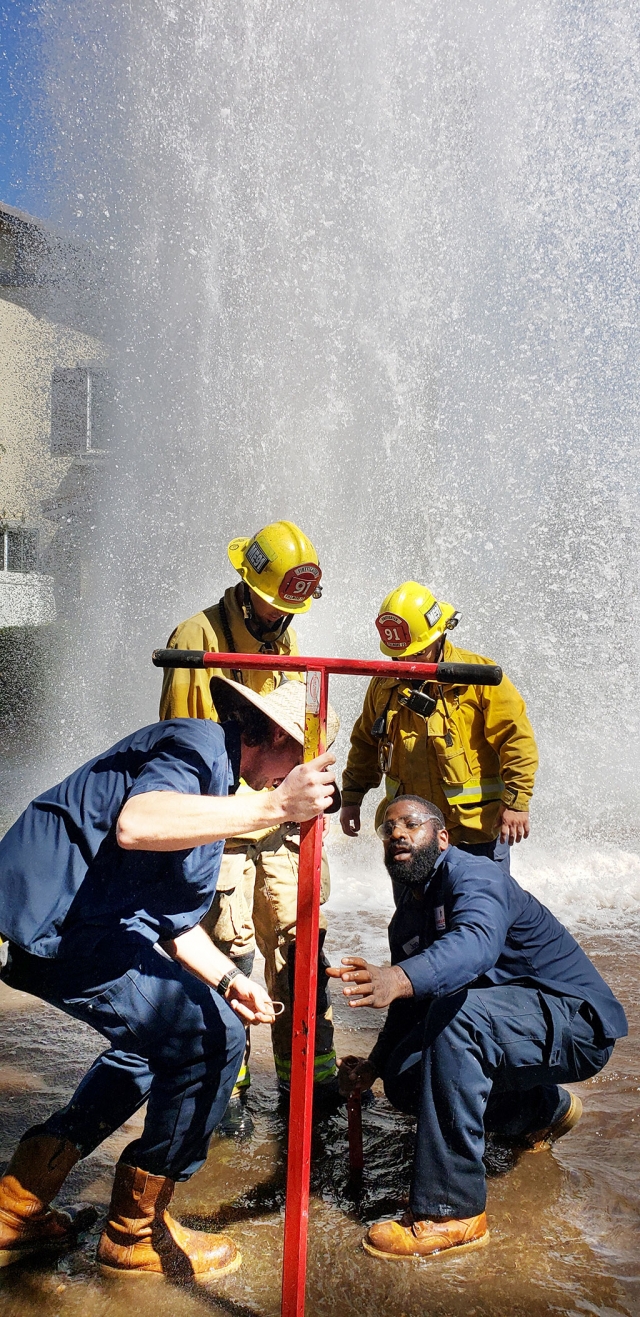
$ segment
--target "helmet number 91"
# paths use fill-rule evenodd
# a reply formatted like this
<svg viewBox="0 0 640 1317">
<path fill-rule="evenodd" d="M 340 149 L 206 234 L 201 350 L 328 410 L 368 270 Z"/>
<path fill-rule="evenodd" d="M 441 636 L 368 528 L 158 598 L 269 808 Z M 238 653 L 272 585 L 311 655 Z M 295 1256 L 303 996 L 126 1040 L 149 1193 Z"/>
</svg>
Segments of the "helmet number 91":
<svg viewBox="0 0 640 1317">
<path fill-rule="evenodd" d="M 318 587 L 322 573 L 317 565 L 310 563 L 305 563 L 288 570 L 279 587 L 278 594 L 283 600 L 298 603 L 305 601 Z"/>
<path fill-rule="evenodd" d="M 394 613 L 382 613 L 376 620 L 376 626 L 384 645 L 391 650 L 405 650 L 412 640 L 411 632 L 405 619 Z"/>
</svg>

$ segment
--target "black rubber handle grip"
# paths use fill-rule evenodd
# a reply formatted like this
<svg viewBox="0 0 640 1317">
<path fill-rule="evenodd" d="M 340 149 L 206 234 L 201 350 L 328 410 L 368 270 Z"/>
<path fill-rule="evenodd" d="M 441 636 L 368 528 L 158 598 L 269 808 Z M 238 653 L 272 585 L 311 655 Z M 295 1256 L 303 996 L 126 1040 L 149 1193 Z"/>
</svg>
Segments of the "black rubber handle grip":
<svg viewBox="0 0 640 1317">
<path fill-rule="evenodd" d="M 204 668 L 203 659 L 205 651 L 171 649 L 158 649 L 152 652 L 152 664 L 157 667 Z"/>
<path fill-rule="evenodd" d="M 501 683 L 503 676 L 502 669 L 496 665 L 448 663 L 439 663 L 435 680 L 446 684 L 465 685 L 497 686 Z"/>
</svg>

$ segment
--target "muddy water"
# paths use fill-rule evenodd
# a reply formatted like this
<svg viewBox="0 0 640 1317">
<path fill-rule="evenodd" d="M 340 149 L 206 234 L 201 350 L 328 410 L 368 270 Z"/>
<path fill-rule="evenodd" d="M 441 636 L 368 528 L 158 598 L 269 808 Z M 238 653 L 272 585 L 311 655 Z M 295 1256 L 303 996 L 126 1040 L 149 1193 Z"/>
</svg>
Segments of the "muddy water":
<svg viewBox="0 0 640 1317">
<path fill-rule="evenodd" d="M 367 1257 L 359 1247 L 365 1223 L 398 1209 L 408 1188 L 413 1122 L 393 1112 L 378 1092 L 374 1106 L 364 1112 L 365 1174 L 361 1189 L 348 1183 L 346 1119 L 340 1112 L 319 1122 L 315 1130 L 307 1312 L 315 1317 L 359 1317 L 363 1312 L 388 1317 L 482 1317 L 640 1313 L 640 1186 L 639 1165 L 640 1101 L 640 1004 L 636 970 L 638 947 L 620 935 L 587 939 L 587 948 L 628 1009 L 632 1036 L 618 1045 L 607 1071 L 580 1087 L 586 1111 L 579 1127 L 550 1153 L 526 1157 L 509 1170 L 494 1159 L 488 1194 L 492 1246 L 463 1257 L 389 1265 Z M 4 1317 L 130 1317 L 154 1317 L 223 1313 L 239 1317 L 276 1317 L 279 1307 L 284 1181 L 284 1116 L 278 1102 L 265 1034 L 254 1030 L 254 1083 L 251 1101 L 257 1130 L 252 1142 L 242 1144 L 214 1138 L 206 1168 L 176 1192 L 176 1213 L 187 1223 L 215 1228 L 223 1223 L 243 1249 L 242 1271 L 203 1292 L 145 1283 L 105 1282 L 93 1263 L 97 1230 L 79 1249 L 56 1262 L 18 1264 L 0 1276 L 0 1311 Z M 63 1102 L 100 1047 L 93 1032 L 33 999 L 4 988 L 0 999 L 0 1108 L 2 1112 L 0 1158 L 7 1158 L 20 1132 Z M 107 1207 L 113 1162 L 137 1128 L 138 1117 L 74 1170 L 60 1198 L 82 1199 Z M 336 998 L 340 1048 L 363 1053 L 373 1040 L 373 1012 L 359 1012 L 356 1025 Z M 334 956 L 362 940 L 333 915 L 329 946 Z M 364 924 L 367 942 L 384 934 L 384 916 L 370 914 Z"/>
</svg>

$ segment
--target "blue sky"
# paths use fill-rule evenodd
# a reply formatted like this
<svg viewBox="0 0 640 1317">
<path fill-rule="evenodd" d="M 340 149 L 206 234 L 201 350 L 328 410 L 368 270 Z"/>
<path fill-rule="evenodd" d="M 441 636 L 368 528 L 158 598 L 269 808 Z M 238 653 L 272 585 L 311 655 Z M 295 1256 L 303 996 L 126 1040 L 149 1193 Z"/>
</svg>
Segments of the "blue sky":
<svg viewBox="0 0 640 1317">
<path fill-rule="evenodd" d="M 38 0 L 0 0 L 0 201 L 40 215 L 47 209 L 43 196 L 44 190 L 37 180 L 33 153 L 42 134 L 40 85 L 42 48 L 38 24 Z"/>
</svg>

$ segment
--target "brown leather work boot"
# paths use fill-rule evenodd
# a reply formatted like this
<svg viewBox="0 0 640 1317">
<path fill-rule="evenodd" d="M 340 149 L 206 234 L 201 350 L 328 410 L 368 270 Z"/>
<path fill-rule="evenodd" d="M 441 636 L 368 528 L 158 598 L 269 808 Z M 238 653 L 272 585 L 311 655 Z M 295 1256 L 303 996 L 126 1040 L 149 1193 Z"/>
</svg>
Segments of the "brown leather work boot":
<svg viewBox="0 0 640 1317">
<path fill-rule="evenodd" d="M 242 1261 L 240 1251 L 230 1238 L 222 1234 L 209 1234 L 184 1228 L 169 1215 L 167 1209 L 174 1192 L 174 1182 L 166 1177 L 152 1175 L 141 1169 L 118 1162 L 107 1224 L 100 1240 L 97 1257 L 104 1275 L 133 1277 L 147 1276 L 181 1282 L 203 1282 L 224 1276 L 238 1269 Z"/>
<path fill-rule="evenodd" d="M 97 1218 L 97 1211 L 91 1207 L 56 1210 L 49 1206 L 72 1168 L 80 1158 L 80 1151 L 70 1142 L 47 1135 L 34 1135 L 23 1140 L 18 1146 L 0 1181 L 0 1269 L 35 1252 L 58 1250 L 74 1244 L 80 1231 L 89 1228 Z"/>
<path fill-rule="evenodd" d="M 374 1256 L 388 1260 L 405 1260 L 411 1257 L 431 1257 L 442 1253 L 474 1248 L 486 1245 L 490 1239 L 485 1213 L 466 1219 L 430 1220 L 415 1220 L 411 1212 L 406 1212 L 400 1221 L 385 1221 L 372 1225 L 363 1241 L 364 1250 Z"/>
<path fill-rule="evenodd" d="M 583 1107 L 581 1100 L 576 1094 L 565 1091 L 570 1099 L 568 1107 L 560 1117 L 552 1124 L 546 1128 L 532 1132 L 526 1135 L 519 1146 L 526 1151 L 537 1153 L 547 1150 L 554 1143 L 570 1131 L 579 1121 L 582 1115 Z"/>
</svg>

